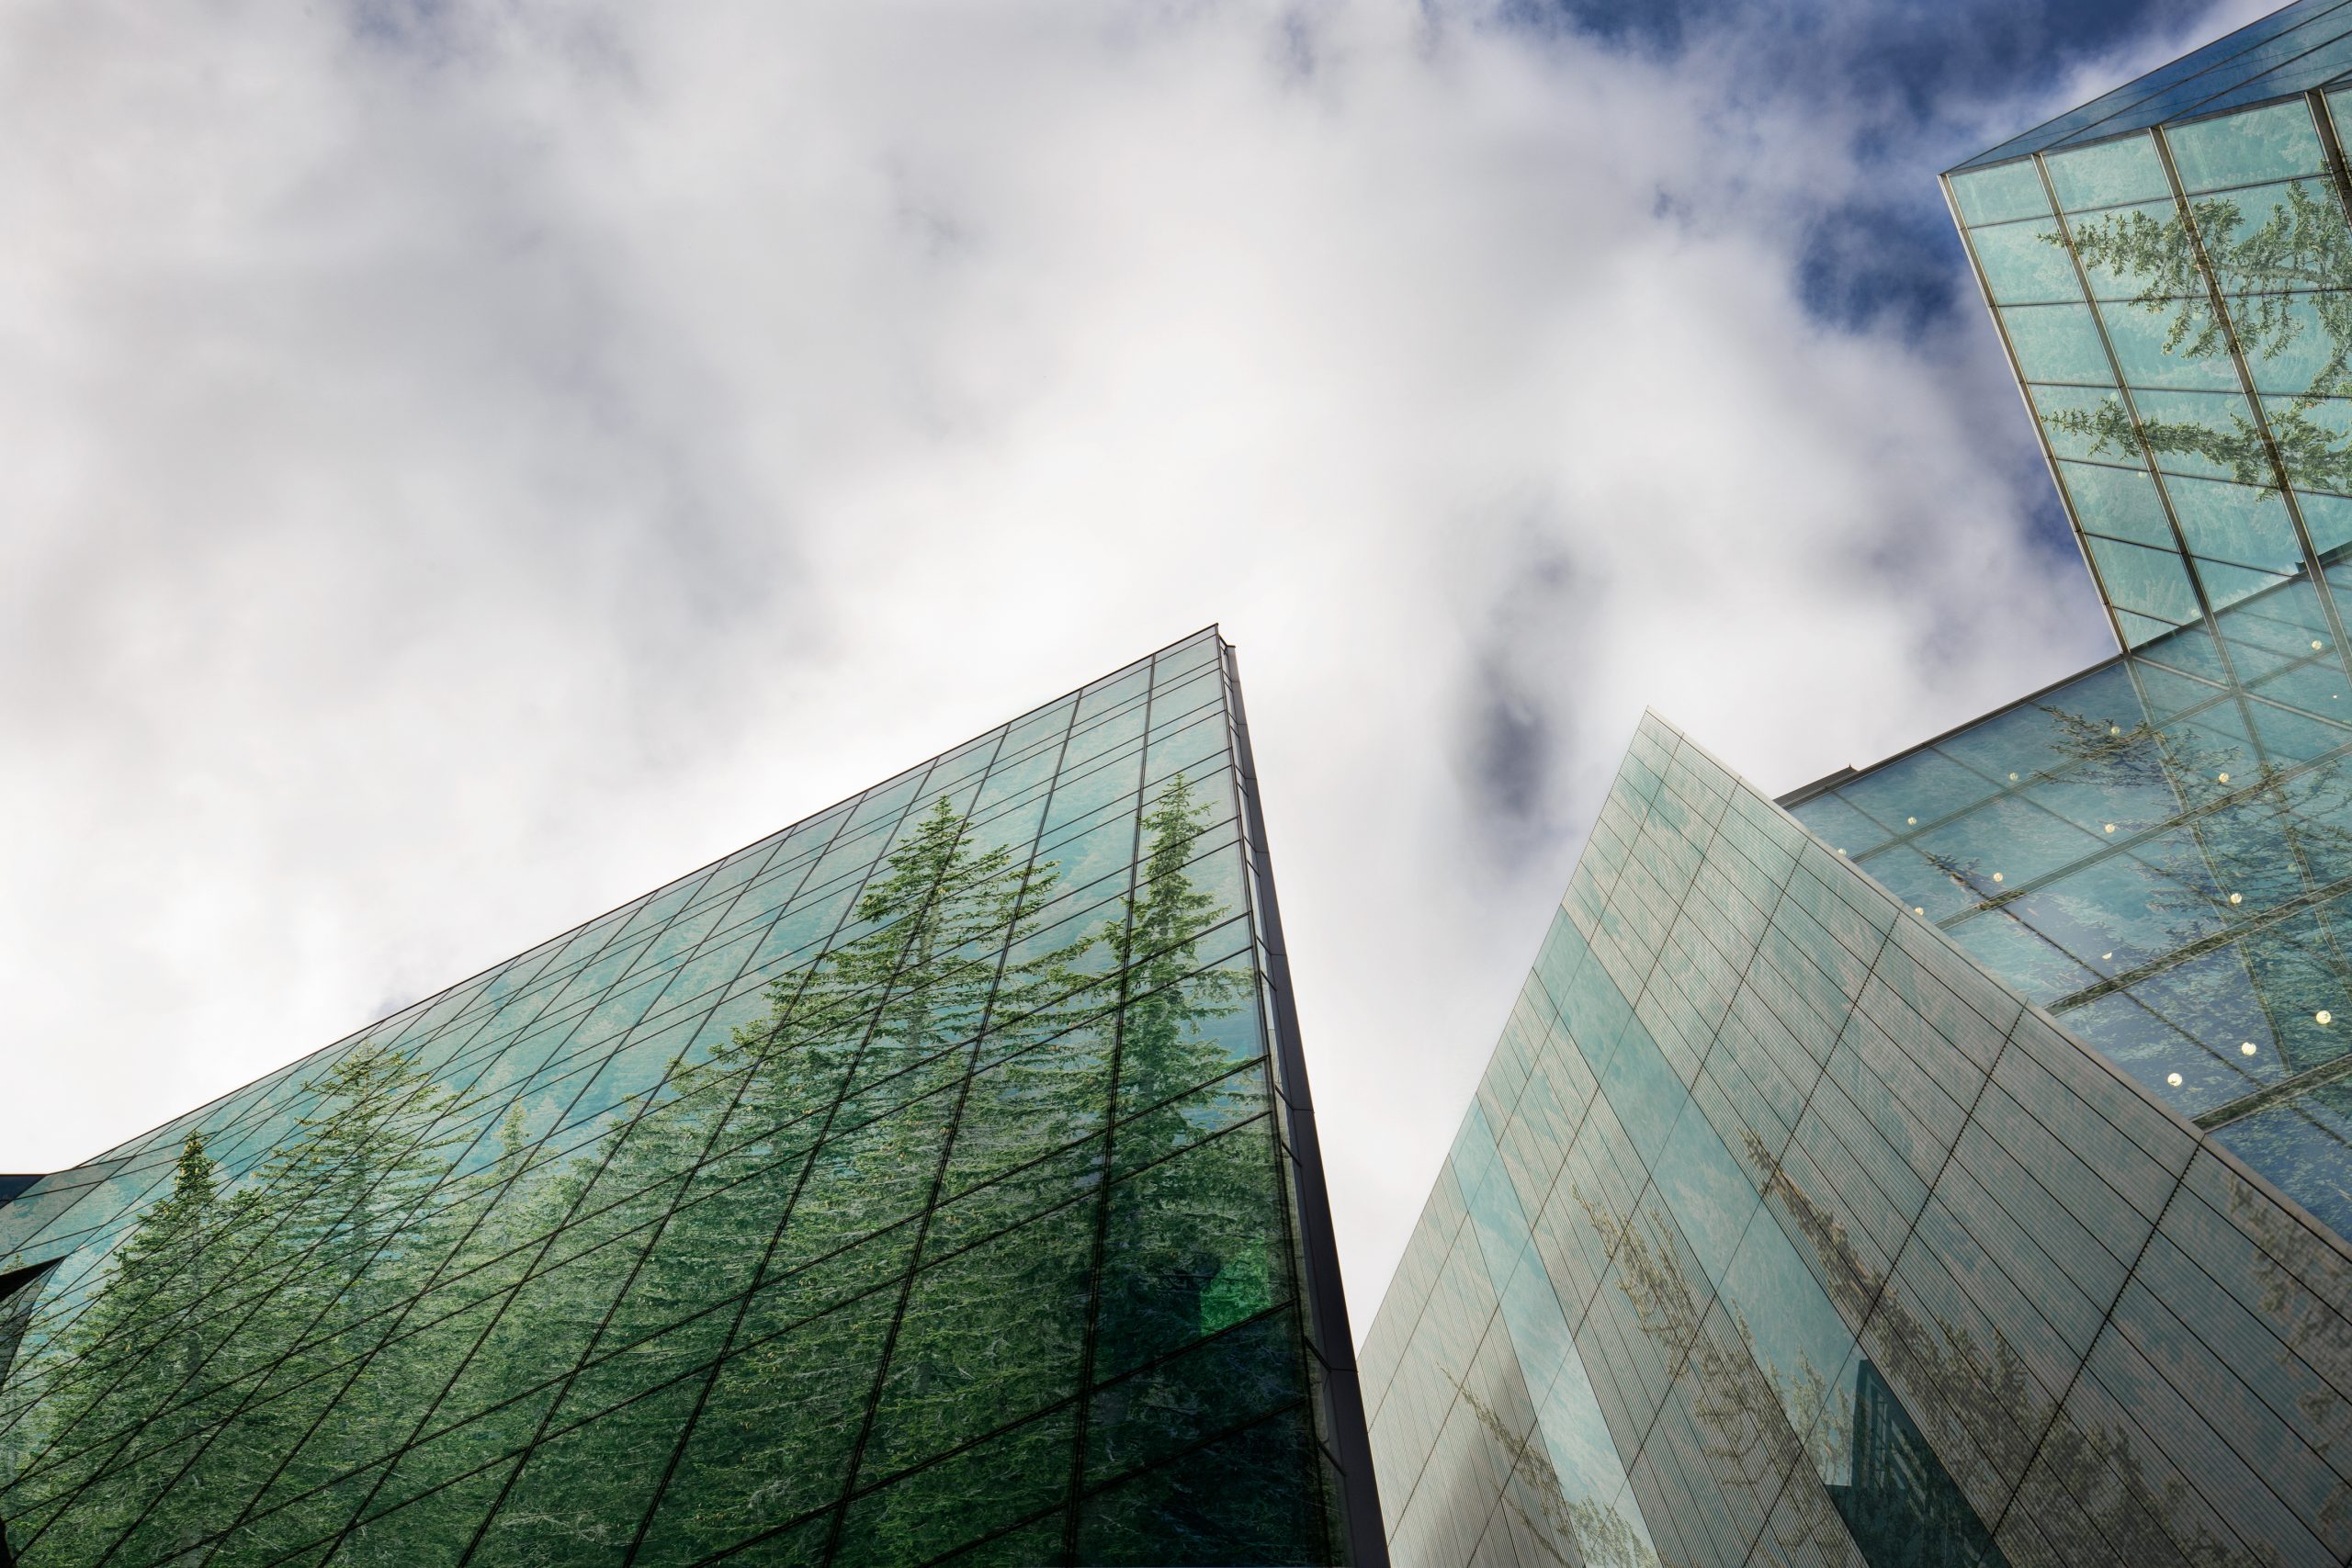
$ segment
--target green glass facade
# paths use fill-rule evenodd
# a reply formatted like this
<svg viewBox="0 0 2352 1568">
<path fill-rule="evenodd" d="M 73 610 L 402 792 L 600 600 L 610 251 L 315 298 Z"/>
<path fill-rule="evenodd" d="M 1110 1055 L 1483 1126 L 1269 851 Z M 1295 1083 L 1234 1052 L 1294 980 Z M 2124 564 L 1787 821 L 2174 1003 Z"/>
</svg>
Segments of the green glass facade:
<svg viewBox="0 0 2352 1568">
<path fill-rule="evenodd" d="M 0 1551 L 28 1568 L 87 1564 L 1316 1563 L 1383 1561 L 1359 1403 L 1231 650 L 1205 631 L 652 893 L 105 1156 L 0 1200 Z"/>
<path fill-rule="evenodd" d="M 1971 953 L 1655 716 L 1636 736 L 1363 1346 L 1362 1375 L 1394 1557 L 1401 1564 L 1649 1567 L 1761 1563 L 1886 1568 L 2339 1564 L 2352 1550 L 2352 1253 L 2233 1156 L 1990 975 Z"/>
</svg>

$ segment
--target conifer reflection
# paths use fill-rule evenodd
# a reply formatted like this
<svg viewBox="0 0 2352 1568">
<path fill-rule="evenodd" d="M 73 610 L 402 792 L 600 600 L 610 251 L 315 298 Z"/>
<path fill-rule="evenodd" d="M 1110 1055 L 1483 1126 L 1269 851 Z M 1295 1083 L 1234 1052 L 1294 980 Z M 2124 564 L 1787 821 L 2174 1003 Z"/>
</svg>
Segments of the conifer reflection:
<svg viewBox="0 0 2352 1568">
<path fill-rule="evenodd" d="M 164 1196 L 137 1219 L 85 1306 L 32 1336 L 0 1401 L 1 1517 L 25 1565 L 266 1562 L 340 1539 L 337 1563 L 684 1562 L 805 1519 L 816 1540 L 917 1561 L 986 1531 L 970 1485 L 1011 1463 L 999 1503 L 1028 1487 L 1041 1508 L 1068 1496 L 1080 1391 L 1286 1302 L 1291 1291 L 1262 1064 L 1219 1038 L 1255 991 L 1247 935 L 1203 852 L 1215 815 L 1181 773 L 1157 789 L 1138 820 L 1136 870 L 1124 893 L 1066 896 L 1057 868 L 941 799 L 905 830 L 822 958 L 770 987 L 766 1015 L 706 1054 L 672 1062 L 660 1093 L 568 1155 L 548 1137 L 555 1109 L 501 1087 L 445 1088 L 413 1052 L 364 1043 L 303 1085 L 306 1111 L 262 1167 L 232 1183 L 192 1134 Z M 1112 1402 L 1096 1419 L 1114 1430 L 1150 1417 Z M 844 1526 L 825 1517 L 850 1487 L 865 1497 Z M 1269 1397 L 1300 1397 L 1287 1374 Z"/>
<path fill-rule="evenodd" d="M 2229 363 L 2232 330 L 2249 364 L 2317 358 L 2318 366 L 2289 397 L 2265 405 L 2269 435 L 2245 412 L 2232 412 L 2227 423 L 2143 417 L 2136 427 L 2120 403 L 2109 399 L 2090 409 L 2058 410 L 2042 416 L 2050 428 L 2087 441 L 2094 455 L 2184 457 L 2204 461 L 2267 497 L 2280 485 L 2268 444 L 2275 443 L 2289 482 L 2317 490 L 2352 492 L 2352 438 L 2314 416 L 2327 399 L 2352 395 L 2352 235 L 2336 197 L 2316 180 L 2289 183 L 2267 216 L 2249 224 L 2243 194 L 2200 197 L 2159 218 L 2143 208 L 2069 220 L 2070 234 L 2052 231 L 2046 239 L 2072 250 L 2091 277 L 2112 276 L 2130 291 L 2130 307 L 2165 320 L 2161 351 L 2169 359 Z M 2227 321 L 2212 309 L 2216 293 L 2225 305 Z"/>
</svg>

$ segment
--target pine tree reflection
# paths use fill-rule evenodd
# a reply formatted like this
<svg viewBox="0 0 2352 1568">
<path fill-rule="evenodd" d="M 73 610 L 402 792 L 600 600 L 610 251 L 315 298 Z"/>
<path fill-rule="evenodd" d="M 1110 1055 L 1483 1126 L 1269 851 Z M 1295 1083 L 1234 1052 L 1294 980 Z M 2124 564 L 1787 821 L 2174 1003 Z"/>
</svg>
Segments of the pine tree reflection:
<svg viewBox="0 0 2352 1568">
<path fill-rule="evenodd" d="M 2229 361 L 2232 329 L 2249 364 L 2319 356 L 2319 365 L 2289 397 L 2266 404 L 2264 415 L 2290 483 L 2317 490 L 2352 492 L 2352 438 L 2312 416 L 2328 399 L 2352 394 L 2352 236 L 2336 197 L 2317 181 L 2290 183 L 2267 217 L 2248 225 L 2243 195 L 2201 197 L 2160 218 L 2141 208 L 2071 221 L 2071 235 L 2051 232 L 2049 242 L 2071 248 L 2089 276 L 2115 278 L 2132 308 L 2166 320 L 2161 352 L 2180 362 Z M 2234 411 L 2226 424 L 2143 417 L 2137 427 L 2120 404 L 2109 399 L 2092 409 L 2053 411 L 2043 417 L 2052 430 L 2087 440 L 2094 454 L 2199 458 L 2267 496 L 2278 490 L 2278 474 L 2259 423 Z M 2211 307 L 2214 291 L 2225 303 L 2227 322 Z"/>
<path fill-rule="evenodd" d="M 1262 1063 L 1217 1025 L 1250 1008 L 1255 985 L 1246 931 L 1202 855 L 1213 815 L 1181 773 L 1161 784 L 1138 820 L 1134 882 L 1105 907 L 1065 895 L 1055 863 L 989 841 L 945 798 L 918 820 L 861 895 L 844 935 L 819 960 L 770 987 L 767 1015 L 704 1055 L 673 1061 L 659 1096 L 567 1156 L 545 1141 L 549 1110 L 488 1084 L 452 1093 L 410 1052 L 365 1043 L 303 1085 L 307 1111 L 258 1171 L 225 1185 L 200 1135 L 188 1138 L 167 1196 L 141 1216 L 87 1301 L 54 1303 L 0 1396 L 0 1513 L 26 1565 L 264 1562 L 339 1540 L 338 1563 L 682 1562 L 825 1517 L 853 1484 L 866 1500 L 812 1538 L 911 1562 L 971 1540 L 986 1506 L 1049 1507 L 1067 1498 L 1082 1381 L 1117 1378 L 1290 1300 L 1289 1257 Z M 1244 1425 L 1304 1398 L 1295 1348 L 1280 1336 L 1229 1381 L 1262 1403 L 1217 1405 L 1216 1420 Z M 1097 1401 L 1098 1449 L 1158 1453 L 1142 1427 L 1172 1410 L 1166 1378 Z M 1269 1498 L 1260 1524 L 1298 1529 L 1296 1499 Z"/>
</svg>

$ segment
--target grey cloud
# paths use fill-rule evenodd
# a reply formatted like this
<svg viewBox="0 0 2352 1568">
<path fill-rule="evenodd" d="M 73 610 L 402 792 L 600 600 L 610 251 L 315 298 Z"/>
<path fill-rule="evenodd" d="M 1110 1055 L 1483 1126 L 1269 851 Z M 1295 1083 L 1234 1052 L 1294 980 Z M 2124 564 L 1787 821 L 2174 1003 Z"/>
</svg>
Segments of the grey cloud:
<svg viewBox="0 0 2352 1568">
<path fill-rule="evenodd" d="M 0 1168 L 64 1165 L 944 746 L 1211 619 L 1239 641 L 1346 1251 L 1367 1314 L 1453 1129 L 1428 1108 L 1464 1104 L 1635 715 L 1652 702 L 1771 787 L 1885 751 L 2095 656 L 2098 631 L 2081 568 L 2031 536 L 2027 435 L 1980 322 L 1939 338 L 1825 332 L 1794 295 L 1792 196 L 1855 182 L 1834 106 L 1762 98 L 1714 114 L 1727 59 L 1634 59 L 1497 24 L 1492 7 L 1393 3 L 791 6 L 474 4 L 342 10 L 175 0 L 20 5 L 0 19 L 0 179 L 18 242 L 0 267 L 0 502 L 10 569 L 0 579 L 0 805 L 21 829 L 2 843 Z"/>
</svg>

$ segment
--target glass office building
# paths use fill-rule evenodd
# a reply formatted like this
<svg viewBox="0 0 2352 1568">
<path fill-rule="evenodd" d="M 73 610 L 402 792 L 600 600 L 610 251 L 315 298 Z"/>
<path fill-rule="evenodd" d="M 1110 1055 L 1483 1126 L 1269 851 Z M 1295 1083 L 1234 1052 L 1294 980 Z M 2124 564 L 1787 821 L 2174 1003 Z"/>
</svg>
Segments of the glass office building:
<svg viewBox="0 0 2352 1568">
<path fill-rule="evenodd" d="M 2338 125 L 2352 127 L 2352 3 L 2305 0 L 1951 171 L 1945 188 L 2122 651 L 2110 661 L 1894 758 L 1770 801 L 1653 716 L 1637 737 L 1365 1344 L 1364 1387 L 1393 1551 L 1403 1564 L 2312 1564 L 2352 1562 L 2352 678 L 2343 630 L 2352 565 L 2352 201 Z"/>
<path fill-rule="evenodd" d="M 1399 1564 L 1867 1564 L 1873 1568 L 2287 1565 L 2342 1562 L 2352 1538 L 2352 1252 L 2230 1151 L 1995 976 L 1954 939 L 1654 716 L 1636 737 L 1366 1339 L 1361 1367 L 1392 1552 Z"/>
<path fill-rule="evenodd" d="M 1175 645 L 511 960 L 80 1168 L 0 1190 L 0 1558 L 34 1568 L 90 1564 L 1378 1563 L 1384 1549 L 1232 653 L 1212 630 Z"/>
<path fill-rule="evenodd" d="M 1962 166 L 1945 178 L 1953 208 L 2125 657 L 1856 776 L 1826 781 L 1794 802 L 1799 816 L 1998 974 L 2341 1234 L 2352 1234 L 2352 689 L 2344 629 L 2352 568 L 2352 197 L 2338 127 L 2352 121 L 2352 6 L 2305 0 Z"/>
</svg>

